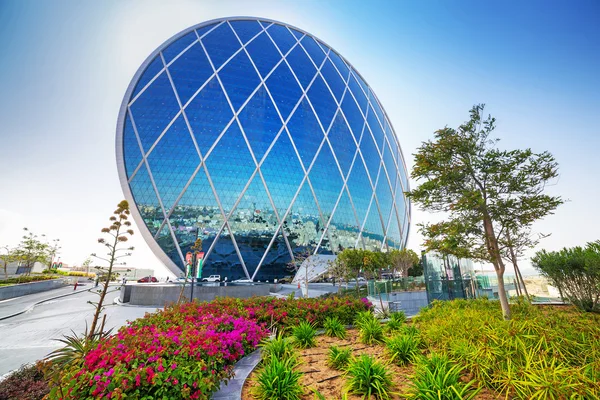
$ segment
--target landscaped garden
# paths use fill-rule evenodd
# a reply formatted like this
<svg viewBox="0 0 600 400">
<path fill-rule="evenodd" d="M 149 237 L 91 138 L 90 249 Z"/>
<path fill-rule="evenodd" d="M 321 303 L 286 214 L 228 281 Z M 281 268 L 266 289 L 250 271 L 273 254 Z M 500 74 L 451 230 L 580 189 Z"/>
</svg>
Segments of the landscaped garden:
<svg viewBox="0 0 600 400">
<path fill-rule="evenodd" d="M 270 298 L 220 299 L 207 303 L 189 303 L 171 306 L 132 322 L 88 348 L 71 345 L 72 352 L 67 356 L 21 372 L 31 383 L 25 388 L 16 377 L 0 384 L 0 399 L 40 398 L 44 391 L 39 382 L 49 378 L 50 399 L 112 398 L 169 399 L 178 398 L 207 399 L 227 380 L 232 377 L 234 363 L 258 348 L 262 348 L 262 360 L 246 382 L 242 399 L 357 399 L 361 398 L 400 399 L 487 399 L 504 398 L 527 399 L 594 399 L 600 397 L 600 315 L 582 312 L 572 307 L 535 306 L 520 300 L 511 304 L 513 319 L 504 321 L 499 303 L 483 299 L 435 302 L 411 321 L 407 321 L 402 313 L 394 313 L 381 320 L 367 300 L 348 297 L 329 297 L 316 299 Z M 28 397 L 28 386 L 37 394 Z"/>
</svg>

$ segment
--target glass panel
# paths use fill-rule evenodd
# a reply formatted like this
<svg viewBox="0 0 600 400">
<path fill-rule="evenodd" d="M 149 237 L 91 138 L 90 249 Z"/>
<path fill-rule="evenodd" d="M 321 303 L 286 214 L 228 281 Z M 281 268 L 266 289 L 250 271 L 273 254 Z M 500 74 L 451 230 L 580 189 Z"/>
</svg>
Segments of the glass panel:
<svg viewBox="0 0 600 400">
<path fill-rule="evenodd" d="M 146 226 L 152 235 L 153 236 L 156 234 L 164 219 L 164 215 L 153 187 L 145 165 L 142 165 L 130 183 L 130 188 L 134 198 L 134 201 Z"/>
<path fill-rule="evenodd" d="M 396 197 L 396 205 L 397 211 L 401 226 L 403 228 L 405 224 L 405 221 L 407 209 L 405 198 L 400 186 L 397 189 L 395 197 Z"/>
<path fill-rule="evenodd" d="M 267 76 L 268 74 L 281 59 L 281 56 L 273 43 L 269 38 L 266 33 L 262 33 L 255 39 L 246 46 L 246 49 L 263 78 Z"/>
<path fill-rule="evenodd" d="M 164 71 L 140 96 L 130 107 L 131 114 L 141 140 L 144 151 L 148 151 L 153 144 L 172 119 L 176 116 L 180 109 L 167 74 Z"/>
<path fill-rule="evenodd" d="M 382 217 L 386 224 L 392 208 L 393 198 L 392 192 L 389 185 L 387 178 L 384 171 L 382 166 L 376 188 L 376 194 L 379 205 L 380 210 Z"/>
<path fill-rule="evenodd" d="M 383 111 L 381 107 L 372 90 L 369 87 L 369 97 L 371 105 L 377 114 L 377 116 L 379 120 L 382 125 L 384 124 L 384 116 Z"/>
<path fill-rule="evenodd" d="M 183 262 L 175 244 L 172 237 L 168 224 L 165 224 L 159 234 L 155 239 L 159 246 L 176 265 L 184 272 L 184 267 Z"/>
<path fill-rule="evenodd" d="M 255 157 L 259 163 L 264 154 L 279 131 L 282 125 L 281 121 L 274 106 L 263 85 L 261 87 L 243 109 L 238 116 L 240 123 L 249 142 Z"/>
<path fill-rule="evenodd" d="M 361 152 L 364 160 L 367 167 L 368 172 L 372 182 L 374 183 L 376 179 L 379 168 L 380 160 L 380 156 L 369 132 L 368 129 L 365 129 L 360 145 Z"/>
<path fill-rule="evenodd" d="M 330 130 L 328 136 L 328 138 L 342 171 L 343 177 L 346 177 L 348 173 L 353 159 L 356 152 L 356 146 L 346 123 L 341 114 L 339 112 Z"/>
<path fill-rule="evenodd" d="M 196 43 L 172 64 L 168 68 L 181 102 L 184 105 L 199 88 L 209 79 L 213 72 L 207 57 L 200 44 Z"/>
<path fill-rule="evenodd" d="M 303 49 L 299 46 L 297 46 L 285 57 L 291 68 L 300 82 L 303 88 L 306 89 L 316 73 L 316 68 L 315 68 Z"/>
<path fill-rule="evenodd" d="M 323 138 L 323 133 L 313 112 L 307 100 L 303 98 L 302 102 L 296 110 L 286 126 L 293 140 L 304 165 L 305 169 L 308 169 Z"/>
<path fill-rule="evenodd" d="M 346 190 L 344 190 L 335 212 L 328 228 L 329 234 L 327 235 L 331 238 L 330 250 L 337 253 L 347 248 L 354 248 L 360 230 Z"/>
<path fill-rule="evenodd" d="M 193 31 L 176 40 L 166 48 L 166 49 L 162 51 L 165 61 L 167 65 L 180 53 L 192 43 L 197 40 L 196 33 Z"/>
<path fill-rule="evenodd" d="M 334 94 L 338 102 L 341 101 L 343 93 L 344 93 L 346 86 L 342 79 L 333 66 L 330 60 L 326 60 L 324 64 L 321 69 L 321 73 L 328 85 L 331 90 Z"/>
<path fill-rule="evenodd" d="M 258 22 L 254 20 L 239 20 L 237 21 L 229 21 L 232 27 L 244 45 L 246 43 L 259 32 L 263 29 Z"/>
<path fill-rule="evenodd" d="M 180 116 L 160 140 L 148 157 L 148 163 L 159 194 L 166 212 L 168 213 L 177 198 L 201 162 L 183 117 L 184 116 Z"/>
<path fill-rule="evenodd" d="M 317 67 L 321 65 L 322 62 L 325 57 L 325 54 L 319 45 L 315 41 L 313 38 L 307 35 L 301 40 L 301 44 L 310 56 L 313 61 Z"/>
<path fill-rule="evenodd" d="M 362 91 L 354 76 L 352 76 L 349 82 L 349 87 L 353 94 L 358 104 L 363 112 L 363 114 L 366 114 L 368 104 L 368 100 L 364 93 Z"/>
<path fill-rule="evenodd" d="M 205 173 L 204 166 L 198 172 L 175 207 L 169 218 L 170 223 L 174 231 L 183 254 L 185 255 L 199 237 L 202 241 L 202 251 L 206 253 L 223 223 L 223 218 Z"/>
<path fill-rule="evenodd" d="M 297 254 L 305 252 L 313 252 L 323 232 L 325 225 L 322 220 L 313 195 L 307 181 L 305 181 L 292 207 L 290 212 L 286 231 L 294 253 Z"/>
<path fill-rule="evenodd" d="M 139 145 L 128 114 L 125 120 L 125 124 L 123 134 L 123 158 L 124 158 L 127 177 L 130 178 L 142 159 L 142 156 Z"/>
<path fill-rule="evenodd" d="M 365 94 L 369 92 L 369 90 L 367 85 L 365 82 L 355 70 L 353 75 L 362 88 Z"/>
<path fill-rule="evenodd" d="M 317 41 L 318 44 L 324 52 L 327 53 L 329 49 L 328 48 L 326 45 L 318 40 Z"/>
<path fill-rule="evenodd" d="M 267 186 L 274 202 L 281 219 L 285 214 L 297 189 L 304 178 L 304 173 L 293 148 L 287 133 L 283 131 L 262 165 L 260 167 Z"/>
<path fill-rule="evenodd" d="M 299 41 L 304 35 L 303 33 L 294 29 L 290 28 L 289 29 L 294 35 Z"/>
<path fill-rule="evenodd" d="M 322 125 L 324 130 L 327 130 L 337 110 L 337 105 L 329 90 L 325 84 L 321 76 L 317 76 L 310 88 L 307 95 L 311 102 Z"/>
<path fill-rule="evenodd" d="M 387 172 L 387 176 L 389 177 L 391 182 L 395 182 L 397 179 L 396 180 L 397 174 L 397 170 L 392 157 L 391 151 L 389 145 L 386 140 L 383 156 L 383 158 Z"/>
<path fill-rule="evenodd" d="M 216 70 L 241 47 L 240 43 L 228 24 L 222 24 L 216 28 L 201 39 L 212 62 Z"/>
<path fill-rule="evenodd" d="M 283 119 L 286 120 L 292 110 L 302 95 L 302 91 L 289 69 L 286 63 L 281 63 L 275 70 L 266 82 L 268 88 Z"/>
<path fill-rule="evenodd" d="M 190 103 L 185 109 L 187 117 L 197 143 L 204 156 L 208 150 L 226 126 L 233 116 L 233 114 L 219 83 L 215 76 Z"/>
<path fill-rule="evenodd" d="M 253 66 L 245 52 L 239 52 L 218 74 L 222 83 L 235 110 L 237 111 L 262 81 L 255 71 Z"/>
<path fill-rule="evenodd" d="M 250 275 L 253 274 L 277 229 L 278 223 L 277 219 L 267 195 L 265 188 L 259 175 L 256 174 L 237 207 L 229 218 L 228 221 L 245 264 Z"/>
<path fill-rule="evenodd" d="M 198 37 L 202 38 L 207 32 L 214 28 L 216 24 L 212 24 L 196 29 L 198 36 Z"/>
<path fill-rule="evenodd" d="M 369 107 L 369 111 L 367 117 L 368 123 L 371 129 L 371 132 L 374 138 L 378 148 L 382 152 L 383 141 L 385 140 L 384 134 L 377 119 L 372 107 Z"/>
<path fill-rule="evenodd" d="M 153 78 L 163 69 L 163 64 L 160 56 L 157 56 L 148 66 L 139 79 L 131 96 L 132 100 L 144 87 Z"/>
<path fill-rule="evenodd" d="M 219 236 L 211 253 L 204 262 L 202 273 L 202 278 L 215 274 L 221 275 L 221 278 L 228 277 L 228 281 L 231 281 L 239 279 L 247 279 L 240 260 L 235 249 L 232 238 L 227 228 L 225 227 Z"/>
<path fill-rule="evenodd" d="M 388 246 L 396 249 L 400 249 L 401 245 L 399 225 L 396 212 L 393 209 L 387 230 Z"/>
<path fill-rule="evenodd" d="M 268 21 L 260 20 L 259 23 L 265 28 L 266 28 L 272 24 L 272 23 Z"/>
<path fill-rule="evenodd" d="M 343 182 L 329 146 L 325 142 L 315 160 L 315 164 L 310 173 L 309 178 L 313 187 L 319 205 L 324 219 L 327 220 L 331 215 L 335 204 L 342 188 Z"/>
<path fill-rule="evenodd" d="M 293 277 L 294 273 L 292 272 L 288 272 L 288 264 L 291 260 L 289 252 L 284 240 L 283 235 L 279 232 L 271 248 L 265 257 L 260 269 L 253 280 L 262 282 L 266 281 L 273 282 L 274 279 L 289 275 Z"/>
<path fill-rule="evenodd" d="M 271 37 L 279 48 L 281 52 L 285 55 L 296 42 L 296 40 L 286 27 L 278 24 L 272 24 L 267 30 Z"/>
<path fill-rule="evenodd" d="M 361 226 L 365 219 L 365 215 L 367 211 L 373 192 L 372 188 L 362 160 L 359 155 L 355 161 L 347 182 L 348 189 L 356 210 L 358 219 Z"/>
<path fill-rule="evenodd" d="M 341 106 L 344 116 L 347 121 L 352 133 L 353 133 L 356 142 L 358 143 L 360 139 L 365 123 L 365 120 L 352 96 L 351 96 L 349 92 L 344 96 Z"/>
<path fill-rule="evenodd" d="M 363 240 L 365 244 L 365 248 L 368 250 L 376 251 L 380 250 L 383 242 L 383 229 L 378 209 L 377 208 L 375 200 L 373 199 L 362 235 Z"/>
<path fill-rule="evenodd" d="M 207 167 L 225 213 L 228 214 L 255 169 L 255 164 L 251 156 L 245 141 L 237 124 L 233 123 L 211 152 L 206 162 Z"/>
<path fill-rule="evenodd" d="M 349 72 L 349 69 L 346 64 L 341 58 L 340 56 L 333 51 L 329 52 L 329 57 L 333 62 L 344 80 L 345 82 L 348 78 Z"/>
</svg>

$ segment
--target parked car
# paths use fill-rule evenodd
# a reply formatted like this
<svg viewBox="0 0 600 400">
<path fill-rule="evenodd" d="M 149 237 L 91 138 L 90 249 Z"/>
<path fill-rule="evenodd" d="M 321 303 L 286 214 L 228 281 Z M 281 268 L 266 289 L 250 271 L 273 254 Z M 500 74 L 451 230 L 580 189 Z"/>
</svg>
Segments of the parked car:
<svg viewBox="0 0 600 400">
<path fill-rule="evenodd" d="M 204 282 L 220 282 L 221 280 L 221 276 L 219 275 L 211 275 L 207 278 L 202 278 L 201 281 Z"/>
<path fill-rule="evenodd" d="M 139 283 L 154 283 L 158 282 L 158 279 L 156 277 L 152 276 L 147 276 L 142 278 L 136 281 Z"/>
</svg>

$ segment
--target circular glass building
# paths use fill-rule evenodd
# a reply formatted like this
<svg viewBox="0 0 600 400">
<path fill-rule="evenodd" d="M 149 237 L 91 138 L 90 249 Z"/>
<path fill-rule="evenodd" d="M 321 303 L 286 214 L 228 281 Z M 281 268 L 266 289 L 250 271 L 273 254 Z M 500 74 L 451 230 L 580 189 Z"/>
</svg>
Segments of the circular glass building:
<svg viewBox="0 0 600 400">
<path fill-rule="evenodd" d="M 119 114 L 116 143 L 118 170 L 125 196 L 133 204 L 132 213 L 142 234 L 155 253 L 174 274 L 179 275 L 185 268 L 185 256 L 197 238 L 202 239 L 204 256 L 203 276 L 218 274 L 231 280 L 238 279 L 269 280 L 293 274 L 287 268 L 288 263 L 300 254 L 335 254 L 343 249 L 357 247 L 375 250 L 404 247 L 408 233 L 411 208 L 404 194 L 408 189 L 406 169 L 398 141 L 387 115 L 371 89 L 356 70 L 334 50 L 307 32 L 279 22 L 245 17 L 212 20 L 187 29 L 162 44 L 140 67 L 128 88 Z"/>
</svg>

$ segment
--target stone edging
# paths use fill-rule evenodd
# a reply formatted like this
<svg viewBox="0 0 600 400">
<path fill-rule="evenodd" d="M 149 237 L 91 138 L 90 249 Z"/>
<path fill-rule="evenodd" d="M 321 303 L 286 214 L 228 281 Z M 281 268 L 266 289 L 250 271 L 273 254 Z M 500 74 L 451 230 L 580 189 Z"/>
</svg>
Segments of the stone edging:
<svg viewBox="0 0 600 400">
<path fill-rule="evenodd" d="M 260 348 L 259 348 L 238 361 L 234 366 L 234 377 L 225 384 L 220 387 L 219 391 L 213 394 L 211 398 L 214 400 L 240 400 L 244 384 L 248 377 L 260 362 L 262 353 Z"/>
</svg>

